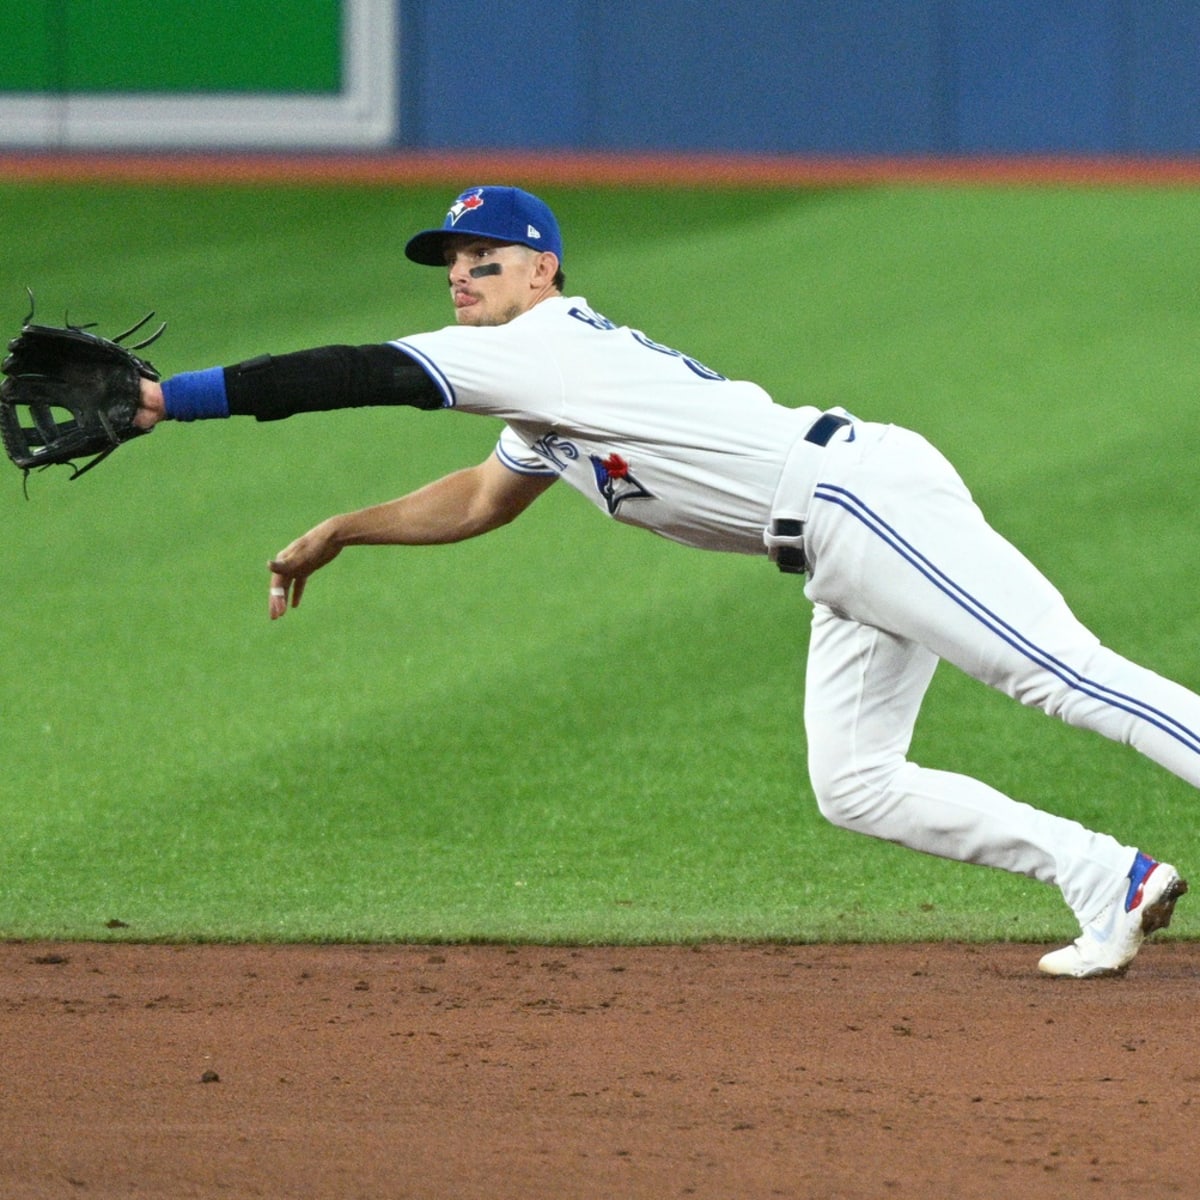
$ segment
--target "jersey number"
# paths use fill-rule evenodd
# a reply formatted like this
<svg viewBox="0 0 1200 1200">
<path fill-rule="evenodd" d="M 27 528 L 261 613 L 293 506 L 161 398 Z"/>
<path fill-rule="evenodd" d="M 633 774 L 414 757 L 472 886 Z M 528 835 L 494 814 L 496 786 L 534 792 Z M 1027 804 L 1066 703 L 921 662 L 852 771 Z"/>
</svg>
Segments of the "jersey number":
<svg viewBox="0 0 1200 1200">
<path fill-rule="evenodd" d="M 706 366 L 697 360 L 674 349 L 655 342 L 639 331 L 631 329 L 630 333 L 637 342 L 648 349 L 679 359 L 692 371 L 701 378 L 714 381 L 721 381 L 727 378 Z M 612 331 L 617 328 L 609 319 L 577 307 L 572 307 L 569 311 L 569 315 L 601 331 Z"/>
</svg>

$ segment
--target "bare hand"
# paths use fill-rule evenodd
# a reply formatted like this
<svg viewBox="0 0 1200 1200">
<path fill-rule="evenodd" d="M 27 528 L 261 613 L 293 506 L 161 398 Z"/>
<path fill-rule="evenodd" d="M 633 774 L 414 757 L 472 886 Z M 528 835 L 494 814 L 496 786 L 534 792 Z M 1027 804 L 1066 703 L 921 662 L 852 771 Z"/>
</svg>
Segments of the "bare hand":
<svg viewBox="0 0 1200 1200">
<path fill-rule="evenodd" d="M 334 536 L 335 529 L 333 520 L 327 520 L 294 541 L 271 560 L 268 565 L 271 575 L 269 599 L 269 613 L 272 621 L 284 615 L 290 602 L 293 608 L 299 606 L 309 575 L 334 560 L 342 548 Z"/>
<path fill-rule="evenodd" d="M 165 404 L 161 387 L 159 383 L 142 377 L 139 411 L 134 416 L 133 424 L 138 428 L 148 430 L 165 417 Z"/>
</svg>

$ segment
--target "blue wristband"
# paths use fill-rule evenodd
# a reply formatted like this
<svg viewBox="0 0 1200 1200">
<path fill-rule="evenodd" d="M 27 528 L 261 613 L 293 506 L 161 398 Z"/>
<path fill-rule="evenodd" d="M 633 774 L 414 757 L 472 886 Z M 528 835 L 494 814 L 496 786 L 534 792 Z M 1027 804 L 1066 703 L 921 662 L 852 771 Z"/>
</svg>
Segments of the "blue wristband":
<svg viewBox="0 0 1200 1200">
<path fill-rule="evenodd" d="M 215 367 L 204 370 L 180 373 L 163 382 L 162 387 L 166 417 L 180 421 L 229 417 L 229 412 L 226 393 L 223 367 Z"/>
</svg>

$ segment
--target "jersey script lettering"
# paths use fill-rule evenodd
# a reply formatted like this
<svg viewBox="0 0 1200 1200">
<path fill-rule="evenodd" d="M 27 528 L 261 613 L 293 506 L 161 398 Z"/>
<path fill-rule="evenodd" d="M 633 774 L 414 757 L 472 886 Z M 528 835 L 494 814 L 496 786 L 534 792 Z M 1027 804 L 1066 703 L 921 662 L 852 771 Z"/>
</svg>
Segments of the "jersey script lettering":
<svg viewBox="0 0 1200 1200">
<path fill-rule="evenodd" d="M 679 351 L 655 342 L 639 331 L 631 329 L 629 332 L 638 343 L 649 349 L 678 359 L 698 376 L 708 380 L 723 381 L 726 377 L 693 358 Z M 613 331 L 618 327 L 608 319 L 598 314 L 573 306 L 569 311 L 569 315 L 600 331 Z"/>
</svg>

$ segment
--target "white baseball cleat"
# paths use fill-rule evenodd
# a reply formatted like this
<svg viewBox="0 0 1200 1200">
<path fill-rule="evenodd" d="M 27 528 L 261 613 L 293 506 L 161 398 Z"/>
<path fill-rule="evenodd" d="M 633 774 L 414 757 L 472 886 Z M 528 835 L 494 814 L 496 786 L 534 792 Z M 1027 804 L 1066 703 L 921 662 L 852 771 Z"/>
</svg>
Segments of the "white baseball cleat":
<svg viewBox="0 0 1200 1200">
<path fill-rule="evenodd" d="M 1051 976 L 1082 978 L 1122 975 L 1138 952 L 1145 936 L 1169 925 L 1176 902 L 1189 888 L 1174 867 L 1139 852 L 1129 873 L 1126 891 L 1115 898 L 1072 944 L 1047 954 L 1039 961 L 1039 970 Z"/>
</svg>

